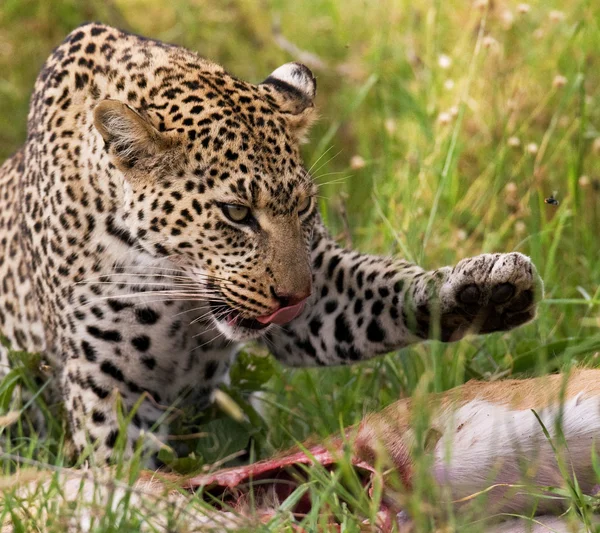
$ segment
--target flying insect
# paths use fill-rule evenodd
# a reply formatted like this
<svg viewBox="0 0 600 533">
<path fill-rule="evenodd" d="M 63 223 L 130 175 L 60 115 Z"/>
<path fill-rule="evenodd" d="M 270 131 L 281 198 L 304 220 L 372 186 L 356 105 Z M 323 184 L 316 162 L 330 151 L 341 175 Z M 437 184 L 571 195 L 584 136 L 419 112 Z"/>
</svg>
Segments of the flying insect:
<svg viewBox="0 0 600 533">
<path fill-rule="evenodd" d="M 559 205 L 559 202 L 555 197 L 557 193 L 557 191 L 554 191 L 553 194 L 546 198 L 544 200 L 545 203 L 550 205 L 557 206 Z"/>
</svg>

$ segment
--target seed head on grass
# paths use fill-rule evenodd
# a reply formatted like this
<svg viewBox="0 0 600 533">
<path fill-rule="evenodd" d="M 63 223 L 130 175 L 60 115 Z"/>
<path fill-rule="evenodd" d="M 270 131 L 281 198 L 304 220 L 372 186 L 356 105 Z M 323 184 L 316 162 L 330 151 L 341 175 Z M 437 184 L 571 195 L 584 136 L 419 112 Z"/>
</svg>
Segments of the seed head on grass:
<svg viewBox="0 0 600 533">
<path fill-rule="evenodd" d="M 515 17 L 512 11 L 508 9 L 506 9 L 501 12 L 500 17 L 501 24 L 503 29 L 506 31 L 510 30 L 513 26 Z"/>
<path fill-rule="evenodd" d="M 488 35 L 484 37 L 482 41 L 483 47 L 489 50 L 497 50 L 499 47 L 499 43 L 495 38 L 490 35 Z"/>
<path fill-rule="evenodd" d="M 438 64 L 441 69 L 446 70 L 452 65 L 452 60 L 449 56 L 445 54 L 441 54 L 438 58 Z"/>
<path fill-rule="evenodd" d="M 516 148 L 520 147 L 521 143 L 520 139 L 519 138 L 515 136 L 512 136 L 507 139 L 507 145 L 512 148 Z"/>
<path fill-rule="evenodd" d="M 515 201 L 513 200 L 517 197 L 518 189 L 516 183 L 512 182 L 508 182 L 505 187 L 505 192 L 506 198 L 504 198 L 508 201 Z"/>
<path fill-rule="evenodd" d="M 578 183 L 580 187 L 585 189 L 586 188 L 591 184 L 590 178 L 586 175 L 579 176 Z"/>
<path fill-rule="evenodd" d="M 453 89 L 455 87 L 455 83 L 454 80 L 449 78 L 450 79 L 446 79 L 444 83 L 444 88 L 449 91 Z"/>
<path fill-rule="evenodd" d="M 556 75 L 553 80 L 553 87 L 559 89 L 565 86 L 567 82 L 567 78 L 565 76 L 561 75 Z"/>
<path fill-rule="evenodd" d="M 565 15 L 563 11 L 555 10 L 551 10 L 548 15 L 550 21 L 554 23 L 557 23 L 561 22 L 565 19 Z"/>
<path fill-rule="evenodd" d="M 516 221 L 514 226 L 514 230 L 517 235 L 521 236 L 525 234 L 527 230 L 527 226 L 526 225 L 522 220 L 517 220 L 519 221 Z"/>
<path fill-rule="evenodd" d="M 452 115 L 448 112 L 443 112 L 439 114 L 437 119 L 438 123 L 439 123 L 444 126 L 449 124 L 452 120 Z"/>
<path fill-rule="evenodd" d="M 350 168 L 354 170 L 359 170 L 365 167 L 366 165 L 364 158 L 359 155 L 354 155 L 350 160 Z"/>
<path fill-rule="evenodd" d="M 391 136 L 395 134 L 397 130 L 397 123 L 395 119 L 391 118 L 387 118 L 384 122 L 384 126 L 387 133 Z"/>
</svg>

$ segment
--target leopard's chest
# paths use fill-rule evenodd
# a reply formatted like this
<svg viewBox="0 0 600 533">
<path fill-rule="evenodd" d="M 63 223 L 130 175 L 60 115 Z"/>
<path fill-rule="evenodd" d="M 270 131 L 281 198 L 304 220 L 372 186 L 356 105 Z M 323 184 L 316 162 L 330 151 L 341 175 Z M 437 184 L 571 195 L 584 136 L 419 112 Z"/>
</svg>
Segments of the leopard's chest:
<svg viewBox="0 0 600 533">
<path fill-rule="evenodd" d="M 80 358 L 96 366 L 98 371 L 123 383 L 125 393 L 134 396 L 143 390 L 149 392 L 157 402 L 167 405 L 185 398 L 198 403 L 205 403 L 214 387 L 224 379 L 239 347 L 223 338 L 213 325 L 209 315 L 209 304 L 201 298 L 188 294 L 172 282 L 176 273 L 137 263 L 121 266 L 108 275 L 93 277 L 75 286 L 67 308 L 70 326 L 65 333 L 68 342 L 74 341 Z"/>
</svg>

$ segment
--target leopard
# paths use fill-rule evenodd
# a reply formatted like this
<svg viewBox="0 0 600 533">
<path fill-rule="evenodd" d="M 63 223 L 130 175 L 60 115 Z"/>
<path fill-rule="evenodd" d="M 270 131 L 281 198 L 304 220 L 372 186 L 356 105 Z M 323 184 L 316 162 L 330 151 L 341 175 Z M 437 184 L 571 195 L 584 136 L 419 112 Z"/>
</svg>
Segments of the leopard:
<svg viewBox="0 0 600 533">
<path fill-rule="evenodd" d="M 41 354 L 51 373 L 51 387 L 63 409 L 75 453 L 104 463 L 114 460 L 117 440 L 129 455 L 150 435 L 161 443 L 169 436 L 164 406 L 176 404 L 201 412 L 210 406 L 242 347 L 250 341 L 263 344 L 280 363 L 291 367 L 350 365 L 430 339 L 451 343 L 468 335 L 506 331 L 533 320 L 544 285 L 529 257 L 517 252 L 484 254 L 462 259 L 455 265 L 428 270 L 401 258 L 363 254 L 340 245 L 329 233 L 319 212 L 318 186 L 302 159 L 301 148 L 316 117 L 316 77 L 307 66 L 296 62 L 284 63 L 258 84 L 240 80 L 220 66 L 183 47 L 139 36 L 97 22 L 77 27 L 49 56 L 37 77 L 30 102 L 26 141 L 0 168 L 0 331 L 12 349 Z M 0 347 L 0 373 L 10 368 L 8 347 Z M 132 413 L 124 427 L 122 413 Z"/>
</svg>

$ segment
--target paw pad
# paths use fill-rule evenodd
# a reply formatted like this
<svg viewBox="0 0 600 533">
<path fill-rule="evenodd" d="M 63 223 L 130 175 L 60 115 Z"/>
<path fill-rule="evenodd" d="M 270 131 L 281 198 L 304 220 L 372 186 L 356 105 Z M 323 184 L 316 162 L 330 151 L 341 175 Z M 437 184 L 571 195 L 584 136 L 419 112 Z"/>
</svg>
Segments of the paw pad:
<svg viewBox="0 0 600 533">
<path fill-rule="evenodd" d="M 535 315 L 535 298 L 542 295 L 543 288 L 534 266 L 526 256 L 518 253 L 509 254 L 487 254 L 463 260 L 453 269 L 441 290 L 442 309 L 441 324 L 442 340 L 459 340 L 466 332 L 485 333 L 508 330 L 530 321 Z"/>
<path fill-rule="evenodd" d="M 510 304 L 508 308 L 510 312 L 518 312 L 522 311 L 526 309 L 533 303 L 534 297 L 532 290 L 526 290 L 516 297 Z"/>
<path fill-rule="evenodd" d="M 474 304 L 478 303 L 481 293 L 478 287 L 474 284 L 470 284 L 460 291 L 458 297 L 461 302 L 468 305 L 470 304 Z"/>
<path fill-rule="evenodd" d="M 510 283 L 503 283 L 495 286 L 492 290 L 491 300 L 495 303 L 500 304 L 507 302 L 514 295 L 515 291 L 515 287 Z"/>
</svg>

